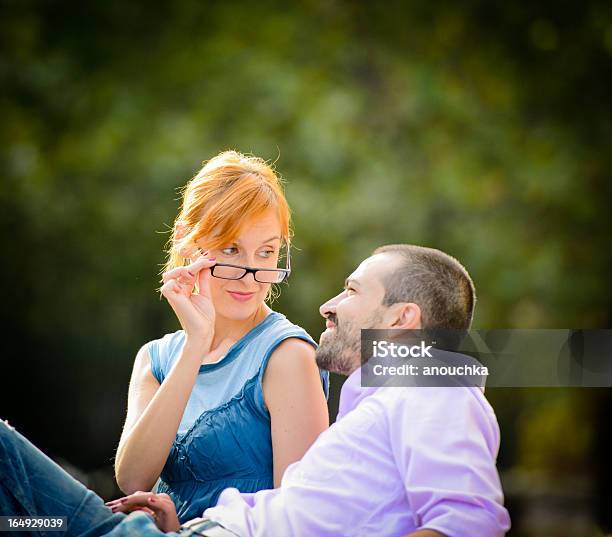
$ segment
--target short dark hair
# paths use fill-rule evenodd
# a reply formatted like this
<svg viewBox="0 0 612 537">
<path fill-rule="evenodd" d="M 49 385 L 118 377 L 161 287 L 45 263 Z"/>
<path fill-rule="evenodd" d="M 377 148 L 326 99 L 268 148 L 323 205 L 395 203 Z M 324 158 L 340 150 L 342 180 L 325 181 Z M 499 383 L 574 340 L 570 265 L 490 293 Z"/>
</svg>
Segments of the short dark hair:
<svg viewBox="0 0 612 537">
<path fill-rule="evenodd" d="M 396 254 L 400 259 L 400 265 L 383 277 L 383 284 L 385 288 L 384 305 L 389 305 L 400 302 L 410 302 L 420 305 L 423 329 L 447 329 L 468 330 L 471 326 L 476 298 L 474 284 L 466 269 L 453 257 L 439 250 L 420 246 L 403 244 L 381 246 L 374 251 L 373 255 L 387 253 Z"/>
</svg>

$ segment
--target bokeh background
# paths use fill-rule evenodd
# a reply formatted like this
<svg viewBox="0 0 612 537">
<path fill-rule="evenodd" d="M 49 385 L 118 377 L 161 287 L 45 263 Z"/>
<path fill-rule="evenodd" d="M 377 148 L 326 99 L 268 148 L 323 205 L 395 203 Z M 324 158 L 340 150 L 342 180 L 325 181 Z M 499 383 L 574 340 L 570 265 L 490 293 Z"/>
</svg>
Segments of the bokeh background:
<svg viewBox="0 0 612 537">
<path fill-rule="evenodd" d="M 1 414 L 107 499 L 115 494 L 111 463 L 124 418 L 128 380 L 134 356 L 142 343 L 179 328 L 175 317 L 155 291 L 168 228 L 178 210 L 178 189 L 195 173 L 204 160 L 229 147 L 272 160 L 284 178 L 295 221 L 294 274 L 274 307 L 318 336 L 323 327 L 317 305 L 338 291 L 345 276 L 377 245 L 404 241 L 443 249 L 465 262 L 480 292 L 474 328 L 606 328 L 612 324 L 611 266 L 612 7 L 605 1 L 541 2 L 438 1 L 386 2 L 305 1 L 299 2 L 100 2 L 0 0 L 0 210 L 2 318 Z M 612 531 L 611 389 L 492 389 L 486 392 L 498 415 L 503 435 L 499 465 L 516 536 L 600 536 Z M 335 416 L 341 378 L 334 377 L 330 409 Z"/>
</svg>

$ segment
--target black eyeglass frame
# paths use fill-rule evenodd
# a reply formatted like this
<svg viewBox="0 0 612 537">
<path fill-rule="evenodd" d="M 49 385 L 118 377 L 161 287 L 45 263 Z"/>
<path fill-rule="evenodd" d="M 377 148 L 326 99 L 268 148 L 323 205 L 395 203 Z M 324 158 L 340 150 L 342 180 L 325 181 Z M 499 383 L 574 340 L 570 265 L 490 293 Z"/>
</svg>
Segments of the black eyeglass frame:
<svg viewBox="0 0 612 537">
<path fill-rule="evenodd" d="M 210 268 L 212 276 L 221 279 L 236 281 L 244 278 L 247 274 L 252 273 L 255 281 L 259 283 L 281 283 L 287 280 L 291 273 L 291 265 L 290 260 L 289 245 L 287 245 L 287 255 L 286 268 L 267 269 L 263 268 L 256 268 L 240 265 L 221 263 L 217 263 Z M 235 278 L 231 278 L 215 275 L 215 267 L 225 267 L 238 268 L 244 270 L 244 273 L 239 277 Z M 257 279 L 257 271 L 270 272 L 274 272 L 284 274 L 281 280 L 277 282 L 263 282 Z M 203 253 L 202 248 L 198 249 Z"/>
</svg>

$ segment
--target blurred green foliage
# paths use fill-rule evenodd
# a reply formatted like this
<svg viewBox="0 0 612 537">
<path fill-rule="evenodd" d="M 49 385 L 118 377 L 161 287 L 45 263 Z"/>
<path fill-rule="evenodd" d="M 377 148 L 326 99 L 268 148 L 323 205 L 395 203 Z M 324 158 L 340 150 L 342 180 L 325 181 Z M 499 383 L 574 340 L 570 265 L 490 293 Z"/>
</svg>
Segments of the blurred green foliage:
<svg viewBox="0 0 612 537">
<path fill-rule="evenodd" d="M 120 431 L 131 362 L 140 344 L 178 327 L 171 310 L 155 293 L 166 235 L 178 208 L 178 189 L 197 171 L 202 161 L 230 147 L 275 161 L 295 215 L 294 274 L 275 307 L 316 336 L 322 328 L 317 305 L 338 291 L 346 275 L 378 245 L 405 241 L 439 248 L 459 258 L 473 275 L 479 295 L 475 327 L 592 328 L 609 326 L 612 318 L 610 181 L 612 126 L 612 8 L 605 2 L 542 3 L 438 2 L 200 2 L 184 0 L 158 5 L 141 2 L 0 1 L 0 227 L 3 237 L 4 326 L 7 334 L 6 411 L 49 449 L 89 468 L 108 464 Z M 492 390 L 489 395 L 499 415 L 503 434 L 501 468 L 533 476 L 590 475 L 595 471 L 590 457 L 601 429 L 597 410 L 610 396 L 602 390 Z"/>
</svg>

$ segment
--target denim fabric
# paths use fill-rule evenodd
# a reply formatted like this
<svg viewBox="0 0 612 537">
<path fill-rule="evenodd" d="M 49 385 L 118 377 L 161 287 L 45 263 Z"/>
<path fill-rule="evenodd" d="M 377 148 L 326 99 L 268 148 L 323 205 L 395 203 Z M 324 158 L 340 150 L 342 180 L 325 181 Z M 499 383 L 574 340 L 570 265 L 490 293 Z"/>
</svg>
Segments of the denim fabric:
<svg viewBox="0 0 612 537">
<path fill-rule="evenodd" d="M 177 534 L 171 533 L 165 534 L 156 527 L 151 517 L 142 512 L 134 513 L 128 516 L 122 513 L 113 513 L 104 503 L 102 499 L 71 476 L 7 423 L 0 419 L 0 514 L 22 516 L 66 516 L 68 526 L 66 532 L 29 532 L 30 535 L 57 537 L 92 537 L 106 535 L 110 537 L 126 537 L 134 535 L 155 537 Z"/>
<path fill-rule="evenodd" d="M 101 537 L 166 537 L 170 536 L 177 537 L 183 532 L 172 532 L 164 533 L 158 528 L 151 517 L 143 512 L 136 511 L 127 516 L 108 533 L 106 533 Z"/>
</svg>

